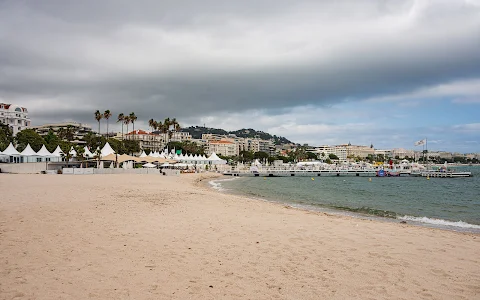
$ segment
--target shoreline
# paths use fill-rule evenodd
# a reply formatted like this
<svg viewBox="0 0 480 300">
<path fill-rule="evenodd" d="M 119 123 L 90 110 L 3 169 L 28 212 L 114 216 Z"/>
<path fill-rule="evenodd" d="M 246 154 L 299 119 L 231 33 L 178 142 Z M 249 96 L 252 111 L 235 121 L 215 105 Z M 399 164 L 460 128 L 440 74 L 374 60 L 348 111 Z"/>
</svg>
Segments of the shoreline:
<svg viewBox="0 0 480 300">
<path fill-rule="evenodd" d="M 0 299 L 241 299 L 423 299 L 474 299 L 480 292 L 480 240 L 477 235 L 415 226 L 357 219 L 297 209 L 240 196 L 220 193 L 204 185 L 210 180 L 221 177 L 215 174 L 186 174 L 176 177 L 128 174 L 71 176 L 26 175 L 2 176 L 0 206 Z"/>
<path fill-rule="evenodd" d="M 260 201 L 303 211 L 308 212 L 317 212 L 329 216 L 350 217 L 348 218 L 374 221 L 384 223 L 407 225 L 418 227 L 442 230 L 460 233 L 465 233 L 469 234 L 480 235 L 480 226 L 475 224 L 466 223 L 468 227 L 462 227 L 451 224 L 465 223 L 461 221 L 452 221 L 441 219 L 437 219 L 425 217 L 405 216 L 397 216 L 392 218 L 339 209 L 324 207 L 320 205 L 302 204 L 298 204 L 271 198 L 259 196 L 256 197 L 247 195 L 235 190 L 221 190 L 216 188 L 212 182 L 219 181 L 243 180 L 241 177 L 226 177 L 219 174 L 221 176 L 209 179 L 205 182 L 205 186 L 219 193 L 247 198 L 254 201 Z M 425 218 L 433 222 L 437 221 L 444 224 L 441 224 L 430 223 L 418 221 Z"/>
</svg>

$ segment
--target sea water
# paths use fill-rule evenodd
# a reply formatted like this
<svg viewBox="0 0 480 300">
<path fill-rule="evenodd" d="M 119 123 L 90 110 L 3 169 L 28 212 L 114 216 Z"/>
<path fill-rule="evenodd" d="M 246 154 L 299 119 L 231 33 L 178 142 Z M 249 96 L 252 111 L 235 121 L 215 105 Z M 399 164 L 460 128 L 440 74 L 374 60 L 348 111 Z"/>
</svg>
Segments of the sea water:
<svg viewBox="0 0 480 300">
<path fill-rule="evenodd" d="M 371 177 L 370 181 L 368 177 L 312 177 L 276 177 L 252 177 L 234 178 L 228 177 L 216 180 L 211 185 L 220 190 L 262 199 L 279 202 L 296 207 L 351 215 L 359 217 L 376 218 L 387 220 L 403 220 L 409 223 L 462 231 L 476 232 L 480 233 L 480 166 L 472 167 L 457 167 L 456 171 L 468 171 L 472 172 L 473 177 L 463 178 L 432 178 L 428 179 L 421 177 Z"/>
</svg>

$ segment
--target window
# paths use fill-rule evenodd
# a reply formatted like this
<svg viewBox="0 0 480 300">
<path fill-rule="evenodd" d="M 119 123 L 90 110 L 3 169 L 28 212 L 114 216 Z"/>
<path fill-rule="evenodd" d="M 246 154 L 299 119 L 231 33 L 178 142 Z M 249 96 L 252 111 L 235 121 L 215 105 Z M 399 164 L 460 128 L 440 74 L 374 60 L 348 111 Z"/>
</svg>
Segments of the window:
<svg viewBox="0 0 480 300">
<path fill-rule="evenodd" d="M 17 112 L 22 112 L 21 108 L 18 107 L 14 110 Z"/>
<path fill-rule="evenodd" d="M 18 120 L 18 124 L 21 125 L 22 123 L 22 121 L 20 120 Z"/>
</svg>

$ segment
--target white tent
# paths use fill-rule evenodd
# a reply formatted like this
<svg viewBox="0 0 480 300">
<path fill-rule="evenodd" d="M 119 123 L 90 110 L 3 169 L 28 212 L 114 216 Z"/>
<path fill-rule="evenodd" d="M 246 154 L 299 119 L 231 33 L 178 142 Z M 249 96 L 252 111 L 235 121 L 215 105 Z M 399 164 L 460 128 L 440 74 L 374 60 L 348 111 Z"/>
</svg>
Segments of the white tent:
<svg viewBox="0 0 480 300">
<path fill-rule="evenodd" d="M 52 153 L 53 156 L 60 157 L 62 156 L 63 152 L 59 146 L 57 146 L 55 150 Z"/>
<path fill-rule="evenodd" d="M 72 157 L 76 157 L 77 156 L 77 152 L 76 151 L 73 147 L 74 146 L 72 146 L 69 152 L 70 155 L 71 153 Z"/>
<path fill-rule="evenodd" d="M 86 145 L 84 148 L 84 156 L 89 158 L 93 158 L 94 156 L 94 154 L 90 152 L 90 151 Z"/>
<path fill-rule="evenodd" d="M 147 157 L 147 156 L 145 152 L 146 151 L 142 151 L 141 155 L 138 157 L 144 158 L 142 157 Z"/>
<path fill-rule="evenodd" d="M 223 160 L 218 157 L 214 151 L 207 160 L 213 164 L 226 164 L 226 161 Z"/>
<path fill-rule="evenodd" d="M 108 142 L 107 142 L 103 148 L 102 147 L 101 153 L 101 157 L 104 157 L 111 154 L 115 154 L 115 152 L 112 148 Z"/>
<path fill-rule="evenodd" d="M 27 144 L 26 148 L 20 153 L 23 156 L 37 156 L 37 153 L 31 148 L 30 144 Z"/>
<path fill-rule="evenodd" d="M 4 155 L 20 155 L 20 154 L 14 147 L 12 143 L 9 144 L 9 145 L 3 152 Z"/>
<path fill-rule="evenodd" d="M 42 147 L 37 153 L 38 156 L 53 156 L 52 153 L 51 153 L 46 149 L 45 145 L 42 145 Z"/>
</svg>

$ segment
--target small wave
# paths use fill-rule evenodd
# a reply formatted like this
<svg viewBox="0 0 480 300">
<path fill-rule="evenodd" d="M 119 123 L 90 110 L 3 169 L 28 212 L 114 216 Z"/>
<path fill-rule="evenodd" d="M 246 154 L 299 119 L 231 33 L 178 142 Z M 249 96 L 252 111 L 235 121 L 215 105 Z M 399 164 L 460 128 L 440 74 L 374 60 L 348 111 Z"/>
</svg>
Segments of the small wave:
<svg viewBox="0 0 480 300">
<path fill-rule="evenodd" d="M 238 179 L 235 177 L 233 178 L 224 179 L 214 180 L 210 181 L 209 183 L 213 189 L 220 191 L 227 191 L 227 189 L 223 188 L 222 183 L 223 182 L 228 181 L 232 181 Z"/>
<path fill-rule="evenodd" d="M 476 225 L 467 223 L 462 221 L 458 221 L 456 222 L 439 219 L 424 217 L 417 217 L 405 215 L 407 216 L 399 217 L 397 218 L 403 220 L 407 221 L 411 221 L 441 226 L 456 227 L 474 229 L 480 229 L 480 225 Z"/>
</svg>

